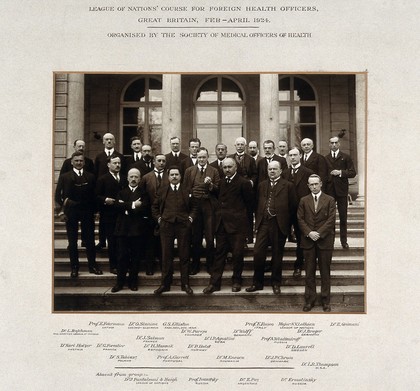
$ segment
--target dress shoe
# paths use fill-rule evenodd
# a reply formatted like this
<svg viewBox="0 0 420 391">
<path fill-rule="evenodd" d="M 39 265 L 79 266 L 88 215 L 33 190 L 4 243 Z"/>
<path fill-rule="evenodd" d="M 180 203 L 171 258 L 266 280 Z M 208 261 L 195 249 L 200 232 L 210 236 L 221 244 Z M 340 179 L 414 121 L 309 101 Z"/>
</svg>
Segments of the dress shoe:
<svg viewBox="0 0 420 391">
<path fill-rule="evenodd" d="M 71 278 L 77 278 L 78 276 L 78 269 L 72 269 L 71 272 Z"/>
<path fill-rule="evenodd" d="M 185 286 L 181 287 L 182 291 L 186 292 L 188 296 L 189 295 L 193 295 L 193 291 L 191 287 L 189 286 L 191 285 L 183 285 Z"/>
<path fill-rule="evenodd" d="M 323 311 L 326 312 L 331 312 L 331 306 L 328 304 L 323 304 Z"/>
<path fill-rule="evenodd" d="M 135 284 L 131 285 L 129 286 L 131 287 L 129 287 L 131 291 L 137 291 L 138 289 L 137 285 L 133 285 Z"/>
<path fill-rule="evenodd" d="M 86 243 L 83 241 L 81 241 L 81 247 L 85 247 L 84 248 L 86 247 Z"/>
<path fill-rule="evenodd" d="M 342 248 L 346 250 L 349 250 L 349 246 L 348 243 L 342 243 Z"/>
<path fill-rule="evenodd" d="M 232 292 L 237 292 L 241 291 L 241 285 L 237 283 L 236 283 L 232 285 Z"/>
<path fill-rule="evenodd" d="M 101 251 L 104 246 L 100 245 L 102 244 L 97 244 L 95 247 L 95 248 L 97 251 Z"/>
<path fill-rule="evenodd" d="M 154 275 L 154 264 L 152 263 L 150 263 L 146 265 L 146 275 Z"/>
<path fill-rule="evenodd" d="M 89 269 L 89 273 L 97 275 L 101 275 L 103 274 L 102 269 L 101 271 L 98 267 L 94 266 L 96 267 L 90 267 Z"/>
<path fill-rule="evenodd" d="M 290 234 L 288 238 L 288 241 L 292 243 L 296 243 L 297 241 L 295 234 Z"/>
<path fill-rule="evenodd" d="M 110 271 L 111 274 L 117 275 L 117 268 L 111 268 Z"/>
<path fill-rule="evenodd" d="M 303 311 L 306 312 L 312 311 L 310 310 L 313 308 L 314 304 L 312 303 L 306 303 L 303 308 Z"/>
<path fill-rule="evenodd" d="M 206 294 L 212 294 L 213 292 L 220 291 L 220 288 L 217 287 L 211 284 L 209 285 L 205 288 L 204 287 L 203 293 Z"/>
<path fill-rule="evenodd" d="M 279 295 L 281 294 L 281 290 L 280 286 L 276 285 L 274 285 L 273 287 L 272 285 L 273 292 L 275 295 Z"/>
<path fill-rule="evenodd" d="M 247 293 L 248 292 L 253 292 L 261 290 L 263 290 L 263 287 L 255 286 L 257 285 L 252 285 L 252 286 L 245 289 Z"/>
<path fill-rule="evenodd" d="M 170 291 L 170 287 L 164 285 L 160 285 L 154 292 L 155 295 L 160 295 L 164 292 L 166 292 Z"/>
<path fill-rule="evenodd" d="M 302 269 L 296 268 L 293 273 L 293 277 L 296 278 L 300 278 L 301 276 L 301 270 Z"/>
<path fill-rule="evenodd" d="M 112 293 L 115 293 L 123 289 L 123 286 L 118 284 L 114 286 L 111 290 Z"/>
</svg>

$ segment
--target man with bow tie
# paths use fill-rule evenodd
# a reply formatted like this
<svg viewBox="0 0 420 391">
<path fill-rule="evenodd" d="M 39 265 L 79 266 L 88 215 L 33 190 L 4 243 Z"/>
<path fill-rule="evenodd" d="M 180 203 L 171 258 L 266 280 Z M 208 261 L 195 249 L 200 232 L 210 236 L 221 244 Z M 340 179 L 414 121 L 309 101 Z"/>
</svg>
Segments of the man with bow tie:
<svg viewBox="0 0 420 391">
<path fill-rule="evenodd" d="M 252 286 L 246 289 L 247 292 L 253 292 L 264 289 L 264 273 L 267 249 L 271 244 L 272 252 L 271 283 L 274 294 L 279 295 L 281 292 L 283 252 L 286 240 L 289 233 L 292 217 L 295 212 L 297 205 L 295 190 L 292 184 L 281 177 L 281 169 L 280 162 L 273 161 L 268 164 L 268 179 L 260 183 L 258 187 L 257 196 L 256 227 L 257 232 L 254 250 L 254 269 L 253 282 Z"/>
<path fill-rule="evenodd" d="M 320 177 L 313 173 L 308 179 L 308 184 L 311 194 L 304 196 L 300 201 L 297 214 L 298 222 L 302 233 L 301 246 L 304 252 L 305 262 L 305 303 L 303 309 L 304 313 L 310 311 L 315 304 L 317 295 L 316 288 L 316 266 L 318 262 L 321 278 L 321 301 L 324 312 L 331 312 L 330 299 L 330 269 L 334 245 L 335 229 L 335 221 L 336 211 L 334 198 L 322 192 L 322 182 Z"/>
<path fill-rule="evenodd" d="M 108 164 L 109 172 L 101 176 L 96 183 L 96 195 L 100 217 L 101 221 L 102 221 L 103 233 L 108 243 L 108 247 L 109 269 L 112 274 L 117 274 L 117 252 L 116 241 L 114 233 L 118 212 L 115 206 L 118 193 L 126 186 L 126 178 L 120 176 L 121 160 L 118 155 L 111 155 L 108 159 Z"/>
<path fill-rule="evenodd" d="M 187 168 L 194 166 L 198 164 L 198 160 L 197 155 L 199 150 L 201 146 L 201 142 L 199 138 L 191 138 L 189 141 L 189 149 L 190 155 L 180 163 L 180 171 L 182 180 L 184 179 L 184 175 Z"/>
<path fill-rule="evenodd" d="M 331 137 L 329 141 L 330 153 L 325 156 L 328 169 L 328 174 L 325 192 L 331 196 L 336 200 L 340 223 L 340 239 L 342 247 L 346 250 L 350 248 L 347 242 L 347 219 L 349 183 L 348 178 L 354 178 L 356 175 L 356 171 L 351 157 L 340 150 L 340 143 L 338 137 Z"/>
<path fill-rule="evenodd" d="M 95 190 L 95 179 L 93 174 L 88 172 L 84 168 L 84 156 L 82 151 L 72 153 L 71 162 L 73 170 L 63 174 L 59 179 L 56 190 L 55 201 L 61 206 L 66 217 L 66 229 L 71 269 L 71 277 L 74 278 L 78 277 L 79 271 L 79 256 L 77 243 L 78 237 L 78 227 L 80 222 L 82 231 L 84 232 L 84 239 L 86 247 L 86 253 L 88 261 L 89 272 L 98 275 L 103 274 L 96 262 L 96 256 L 94 238 L 94 214 L 96 209 Z"/>
</svg>

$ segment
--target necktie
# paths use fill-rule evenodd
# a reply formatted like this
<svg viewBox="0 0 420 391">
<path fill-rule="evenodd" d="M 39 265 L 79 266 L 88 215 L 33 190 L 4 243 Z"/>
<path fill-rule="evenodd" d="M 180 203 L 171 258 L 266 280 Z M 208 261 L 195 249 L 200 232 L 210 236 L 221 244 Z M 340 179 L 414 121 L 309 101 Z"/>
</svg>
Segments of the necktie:
<svg viewBox="0 0 420 391">
<path fill-rule="evenodd" d="M 308 158 L 308 156 L 309 155 L 305 154 L 304 161 L 306 162 Z"/>
<path fill-rule="evenodd" d="M 177 185 L 174 185 L 174 192 L 177 192 Z"/>
<path fill-rule="evenodd" d="M 229 184 L 230 184 L 231 178 L 227 177 L 226 179 L 226 183 Z"/>
<path fill-rule="evenodd" d="M 108 158 L 110 155 L 111 157 L 111 152 L 109 151 L 107 151 Z"/>
<path fill-rule="evenodd" d="M 82 172 L 80 169 L 78 172 L 78 176 L 81 177 L 82 176 Z"/>
<path fill-rule="evenodd" d="M 276 185 L 277 181 L 270 181 L 271 183 L 271 187 L 274 187 Z"/>
<path fill-rule="evenodd" d="M 133 188 L 130 190 L 134 193 L 135 192 L 135 188 Z"/>
<path fill-rule="evenodd" d="M 315 194 L 314 198 L 315 204 L 315 213 L 317 210 L 318 202 L 318 198 Z"/>
<path fill-rule="evenodd" d="M 219 167 L 222 168 L 222 165 L 223 161 L 219 161 Z"/>
<path fill-rule="evenodd" d="M 201 174 L 202 177 L 204 174 L 204 167 L 202 167 L 200 168 Z"/>
<path fill-rule="evenodd" d="M 336 152 L 333 152 L 333 158 L 336 159 Z"/>
<path fill-rule="evenodd" d="M 159 171 L 157 174 L 158 187 L 160 187 L 162 179 L 162 178 L 161 174 L 162 175 Z"/>
<path fill-rule="evenodd" d="M 273 158 L 267 158 L 267 163 L 270 163 L 272 159 Z"/>
<path fill-rule="evenodd" d="M 117 179 L 117 182 L 120 182 L 120 179 L 118 174 L 116 175 L 115 176 L 116 181 Z"/>
</svg>

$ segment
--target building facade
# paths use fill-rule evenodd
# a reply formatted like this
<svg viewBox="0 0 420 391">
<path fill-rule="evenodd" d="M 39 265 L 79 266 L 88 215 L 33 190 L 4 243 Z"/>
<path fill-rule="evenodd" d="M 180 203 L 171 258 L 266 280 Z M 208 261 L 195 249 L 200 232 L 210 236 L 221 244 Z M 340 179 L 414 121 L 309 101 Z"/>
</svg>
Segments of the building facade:
<svg viewBox="0 0 420 391">
<path fill-rule="evenodd" d="M 261 148 L 263 140 L 270 139 L 277 143 L 281 140 L 287 140 L 289 147 L 300 146 L 300 140 L 306 137 L 313 139 L 316 151 L 324 155 L 329 152 L 329 138 L 336 135 L 341 138 L 341 149 L 353 158 L 358 174 L 351 186 L 351 193 L 358 202 L 364 203 L 365 187 L 366 105 L 366 74 L 150 74 L 106 74 L 56 73 L 54 77 L 55 91 L 54 146 L 54 177 L 56 182 L 63 161 L 73 153 L 73 143 L 75 139 L 85 139 L 87 156 L 93 158 L 103 149 L 102 136 L 109 131 L 115 135 L 118 150 L 126 154 L 130 154 L 130 137 L 137 135 L 146 143 L 151 144 L 154 152 L 169 152 L 169 139 L 173 136 L 180 136 L 183 152 L 187 151 L 189 138 L 198 137 L 214 159 L 214 146 L 221 142 L 227 144 L 229 154 L 234 152 L 234 140 L 241 135 L 248 141 L 257 140 Z"/>
</svg>

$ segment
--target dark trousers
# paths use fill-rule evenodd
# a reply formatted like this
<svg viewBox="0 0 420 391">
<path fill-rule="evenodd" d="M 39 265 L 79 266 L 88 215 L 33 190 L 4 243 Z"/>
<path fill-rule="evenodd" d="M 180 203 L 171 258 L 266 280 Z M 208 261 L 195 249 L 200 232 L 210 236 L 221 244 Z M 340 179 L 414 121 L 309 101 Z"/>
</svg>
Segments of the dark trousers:
<svg viewBox="0 0 420 391">
<path fill-rule="evenodd" d="M 297 222 L 297 215 L 294 215 L 292 222 L 292 226 L 293 225 L 296 238 L 296 259 L 294 263 L 294 269 L 303 269 L 304 259 L 303 250 L 300 245 L 301 243 L 301 231 L 299 226 Z"/>
<path fill-rule="evenodd" d="M 188 272 L 189 264 L 189 255 L 191 235 L 191 223 L 188 221 L 177 221 L 173 223 L 161 221 L 160 228 L 160 233 L 162 252 L 162 277 L 161 284 L 167 287 L 171 285 L 173 277 L 174 239 L 177 238 L 178 251 L 181 279 L 181 285 L 182 287 L 189 284 L 189 276 Z"/>
<path fill-rule="evenodd" d="M 116 220 L 104 222 L 102 228 L 102 232 L 104 236 L 108 243 L 108 251 L 109 265 L 110 269 L 117 268 L 118 262 L 117 241 L 114 235 Z"/>
<path fill-rule="evenodd" d="M 105 226 L 106 224 L 103 220 L 100 214 L 99 215 L 99 222 L 98 229 L 99 245 L 102 247 L 106 247 L 107 236 L 106 235 L 106 230 Z"/>
<path fill-rule="evenodd" d="M 129 275 L 128 282 L 129 286 L 137 286 L 139 268 L 140 260 L 146 246 L 147 244 L 144 236 L 118 236 L 117 239 L 118 256 L 117 279 L 117 285 L 123 286 L 125 282 L 127 273 L 129 270 Z"/>
<path fill-rule="evenodd" d="M 347 243 L 347 224 L 348 202 L 348 196 L 337 196 L 334 187 L 330 186 L 326 192 L 336 200 L 340 223 L 340 240 L 341 244 Z"/>
<path fill-rule="evenodd" d="M 216 246 L 214 263 L 211 271 L 210 284 L 220 288 L 227 254 L 230 250 L 232 253 L 232 258 L 233 268 L 232 283 L 242 284 L 242 273 L 244 265 L 244 241 L 247 234 L 241 233 L 227 233 L 225 230 L 222 221 L 216 233 Z"/>
<path fill-rule="evenodd" d="M 330 271 L 332 255 L 333 250 L 322 250 L 318 248 L 316 244 L 310 249 L 304 249 L 305 263 L 305 270 L 306 274 L 305 281 L 305 302 L 312 305 L 316 299 L 316 276 L 315 278 L 317 259 L 321 277 L 321 298 L 322 304 L 330 304 Z"/>
<path fill-rule="evenodd" d="M 95 225 L 94 220 L 94 212 L 87 210 L 74 210 L 74 208 L 67 214 L 66 229 L 69 247 L 69 252 L 70 264 L 72 269 L 79 269 L 79 256 L 77 243 L 78 237 L 78 227 L 80 221 L 82 233 L 84 231 L 84 238 L 89 269 L 96 266 L 96 257 L 94 237 L 94 229 Z"/>
<path fill-rule="evenodd" d="M 287 237 L 280 230 L 277 223 L 276 218 L 264 218 L 258 228 L 254 250 L 254 272 L 253 281 L 255 286 L 262 288 L 264 285 L 264 270 L 268 245 L 271 244 L 272 252 L 272 261 L 271 286 L 278 286 L 281 284 L 282 276 L 282 265 L 284 248 Z"/>
<path fill-rule="evenodd" d="M 201 199 L 192 199 L 198 206 L 198 213 L 192 225 L 192 266 L 194 267 L 199 265 L 202 249 L 202 244 L 203 234 L 206 241 L 206 264 L 210 268 L 214 261 L 214 239 L 215 235 L 214 220 L 215 220 L 214 211 L 210 199 L 203 198 Z"/>
</svg>

